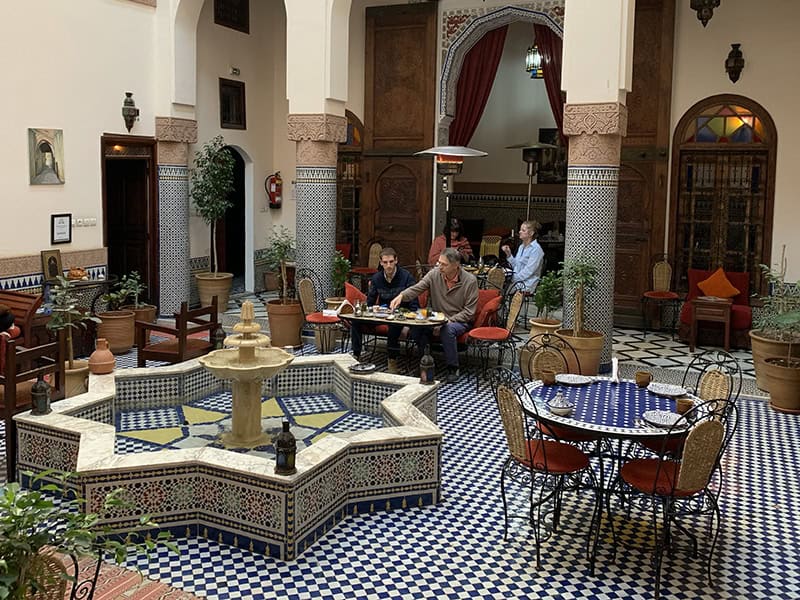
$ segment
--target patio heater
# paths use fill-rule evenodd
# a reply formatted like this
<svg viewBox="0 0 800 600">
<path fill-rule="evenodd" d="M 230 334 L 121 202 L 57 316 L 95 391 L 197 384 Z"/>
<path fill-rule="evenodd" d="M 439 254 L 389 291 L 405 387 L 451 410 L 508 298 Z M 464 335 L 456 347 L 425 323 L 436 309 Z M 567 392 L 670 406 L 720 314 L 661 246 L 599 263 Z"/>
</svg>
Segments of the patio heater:
<svg viewBox="0 0 800 600">
<path fill-rule="evenodd" d="M 522 149 L 522 158 L 527 166 L 526 170 L 528 178 L 527 199 L 526 220 L 530 220 L 530 206 L 531 202 L 533 178 L 537 175 L 538 167 L 542 160 L 542 155 L 545 150 L 557 150 L 557 146 L 550 144 L 535 142 L 525 143 L 517 144 L 505 147 L 507 149 Z"/>
<path fill-rule="evenodd" d="M 462 171 L 464 157 L 480 157 L 487 156 L 486 152 L 462 146 L 437 146 L 415 153 L 415 155 L 435 155 L 438 173 L 442 176 L 442 188 L 445 198 L 446 218 L 444 231 L 446 247 L 450 247 L 450 225 L 451 221 L 450 208 L 450 198 L 453 188 L 453 177 Z"/>
</svg>

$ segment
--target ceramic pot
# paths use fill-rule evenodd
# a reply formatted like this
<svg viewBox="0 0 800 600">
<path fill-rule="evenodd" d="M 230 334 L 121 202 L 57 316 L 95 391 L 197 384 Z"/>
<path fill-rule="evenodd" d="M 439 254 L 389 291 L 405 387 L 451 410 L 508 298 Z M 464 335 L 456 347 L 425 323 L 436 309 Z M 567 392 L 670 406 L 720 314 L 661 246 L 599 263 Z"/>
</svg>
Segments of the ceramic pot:
<svg viewBox="0 0 800 600">
<path fill-rule="evenodd" d="M 88 379 L 89 371 L 88 362 L 84 360 L 74 360 L 72 369 L 69 368 L 68 363 L 65 366 L 65 397 L 72 397 L 80 395 L 88 391 Z"/>
<path fill-rule="evenodd" d="M 212 296 L 216 295 L 218 300 L 218 312 L 223 313 L 227 310 L 233 275 L 232 273 L 218 272 L 219 273 L 207 272 L 195 274 L 201 306 L 211 306 Z"/>
<path fill-rule="evenodd" d="M 97 328 L 97 334 L 98 338 L 105 338 L 108 342 L 110 350 L 115 354 L 119 354 L 127 352 L 132 348 L 134 341 L 134 313 L 131 311 L 121 311 L 111 311 L 98 313 L 97 315 L 102 321 Z"/>
<path fill-rule="evenodd" d="M 562 321 L 555 319 L 546 319 L 537 317 L 529 319 L 529 323 L 531 327 L 530 332 L 531 336 L 548 333 L 549 334 L 555 334 L 557 330 L 562 327 Z"/>
<path fill-rule="evenodd" d="M 789 360 L 785 358 L 770 357 L 766 359 L 763 366 L 766 375 L 770 380 L 770 406 L 777 411 L 793 414 L 800 414 L 800 360 L 793 358 Z"/>
<path fill-rule="evenodd" d="M 97 338 L 96 349 L 89 358 L 88 364 L 90 373 L 99 375 L 111 373 L 114 369 L 115 365 L 115 358 L 109 347 L 107 340 L 104 338 Z"/>
<path fill-rule="evenodd" d="M 572 329 L 560 329 L 556 333 L 573 347 L 580 363 L 580 370 L 575 363 L 572 353 L 568 352 L 566 354 L 569 369 L 569 373 L 578 373 L 584 375 L 597 375 L 599 371 L 600 358 L 604 342 L 603 333 L 584 329 L 581 336 L 575 336 Z"/>
<path fill-rule="evenodd" d="M 281 299 L 267 301 L 267 306 L 269 325 L 269 330 L 272 346 L 277 347 L 291 346 L 296 347 L 301 345 L 300 331 L 304 321 L 301 305 L 298 300 L 288 300 L 284 303 Z"/>
<path fill-rule="evenodd" d="M 765 366 L 765 360 L 769 357 L 785 357 L 789 356 L 789 342 L 776 340 L 765 336 L 761 330 L 751 330 L 749 334 L 751 341 L 751 345 L 754 369 L 755 369 L 756 386 L 760 389 L 767 392 L 771 391 L 770 384 L 771 379 Z M 791 344 L 791 354 L 792 358 L 800 358 L 800 344 L 796 341 Z M 775 372 L 770 369 L 769 373 Z"/>
</svg>

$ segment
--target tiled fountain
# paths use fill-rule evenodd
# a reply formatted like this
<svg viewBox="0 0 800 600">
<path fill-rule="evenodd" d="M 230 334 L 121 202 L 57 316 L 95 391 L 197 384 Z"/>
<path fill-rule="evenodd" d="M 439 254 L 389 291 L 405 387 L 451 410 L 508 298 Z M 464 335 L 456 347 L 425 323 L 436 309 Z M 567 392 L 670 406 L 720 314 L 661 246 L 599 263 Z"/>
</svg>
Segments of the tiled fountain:
<svg viewBox="0 0 800 600">
<path fill-rule="evenodd" d="M 378 373 L 354 376 L 347 368 L 356 361 L 347 355 L 296 357 L 284 370 L 263 380 L 260 393 L 266 397 L 307 393 L 330 393 L 343 400 L 350 410 L 382 417 L 382 428 L 356 432 L 329 434 L 296 454 L 297 473 L 290 476 L 274 475 L 275 458 L 231 452 L 214 447 L 161 450 L 129 454 L 115 454 L 114 410 L 172 407 L 224 389 L 227 385 L 194 361 L 167 367 L 128 369 L 104 376 L 91 376 L 89 393 L 54 403 L 52 413 L 42 416 L 18 415 L 19 471 L 48 469 L 77 473 L 74 482 L 87 500 L 87 510 L 97 511 L 107 491 L 122 487 L 137 509 L 116 512 L 107 522 L 118 532 L 136 529 L 140 514 L 149 514 L 162 526 L 181 536 L 200 535 L 287 560 L 294 559 L 335 524 L 349 515 L 382 510 L 406 509 L 436 503 L 440 496 L 442 432 L 436 424 L 437 385 L 426 386 L 409 377 Z"/>
</svg>

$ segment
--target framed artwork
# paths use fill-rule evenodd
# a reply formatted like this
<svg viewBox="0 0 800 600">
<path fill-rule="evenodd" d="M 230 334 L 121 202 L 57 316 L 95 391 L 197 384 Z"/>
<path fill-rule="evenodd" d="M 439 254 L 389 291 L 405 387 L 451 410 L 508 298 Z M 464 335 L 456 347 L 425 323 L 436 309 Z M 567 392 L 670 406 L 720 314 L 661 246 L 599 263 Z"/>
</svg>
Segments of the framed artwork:
<svg viewBox="0 0 800 600">
<path fill-rule="evenodd" d="M 220 127 L 230 129 L 246 129 L 246 113 L 245 86 L 244 82 L 220 78 L 219 83 L 220 113 Z"/>
<path fill-rule="evenodd" d="M 51 215 L 51 244 L 71 243 L 71 214 L 69 213 Z"/>
<path fill-rule="evenodd" d="M 44 283 L 56 283 L 58 275 L 63 275 L 63 271 L 60 250 L 56 249 L 54 250 L 49 250 L 41 251 L 41 255 L 43 278 Z"/>
<path fill-rule="evenodd" d="M 558 146 L 558 148 L 553 150 L 544 150 L 541 163 L 539 166 L 537 181 L 539 183 L 566 183 L 567 177 L 567 152 L 566 147 L 562 145 L 562 141 L 557 128 L 539 128 L 539 142 Z"/>
<path fill-rule="evenodd" d="M 65 184 L 64 167 L 63 129 L 52 129 L 28 128 L 29 147 L 30 185 L 42 185 Z"/>
</svg>

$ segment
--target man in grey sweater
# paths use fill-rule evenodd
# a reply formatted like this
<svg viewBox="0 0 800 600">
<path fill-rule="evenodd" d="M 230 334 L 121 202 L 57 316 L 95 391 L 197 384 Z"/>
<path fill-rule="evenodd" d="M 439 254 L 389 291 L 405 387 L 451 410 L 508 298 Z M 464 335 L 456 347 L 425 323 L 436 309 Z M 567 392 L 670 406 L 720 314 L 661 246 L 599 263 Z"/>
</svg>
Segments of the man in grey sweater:
<svg viewBox="0 0 800 600">
<path fill-rule="evenodd" d="M 457 346 L 457 338 L 470 329 L 475 318 L 478 299 L 478 286 L 476 277 L 462 269 L 459 252 L 453 248 L 445 248 L 439 256 L 436 269 L 429 271 L 421 281 L 397 295 L 390 304 L 391 309 L 396 309 L 402 302 L 413 300 L 426 290 L 429 292 L 428 309 L 444 313 L 446 321 L 441 327 L 439 333 L 448 369 L 447 382 L 452 383 L 459 379 L 459 362 Z M 412 328 L 412 334 L 422 354 L 430 341 L 431 328 Z"/>
</svg>

